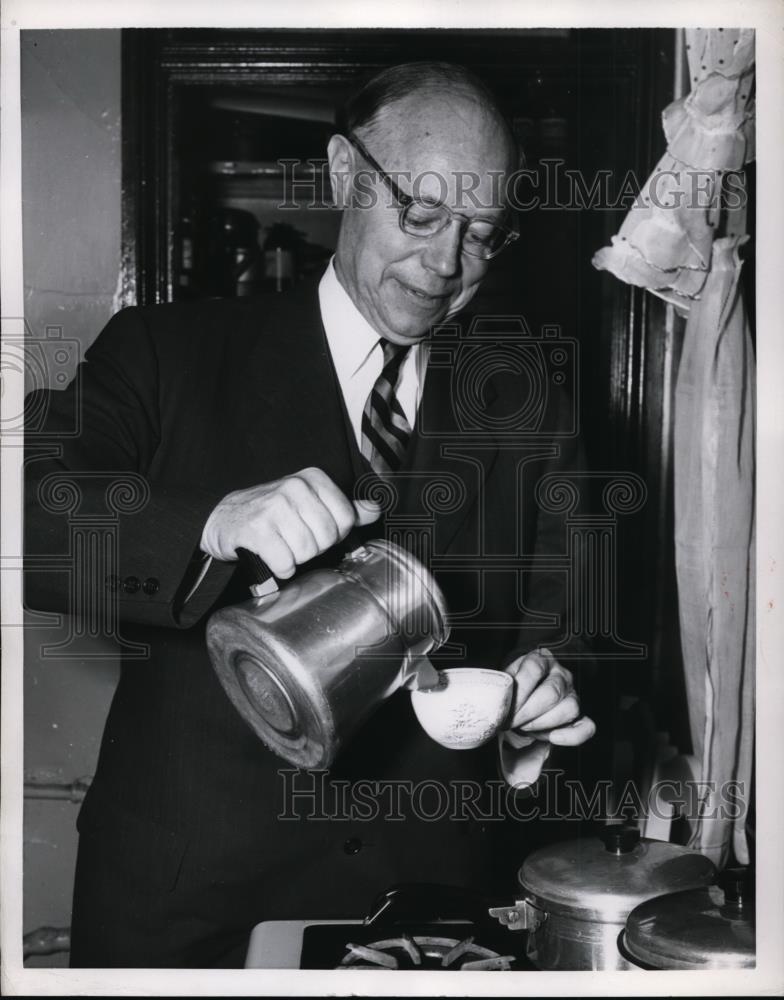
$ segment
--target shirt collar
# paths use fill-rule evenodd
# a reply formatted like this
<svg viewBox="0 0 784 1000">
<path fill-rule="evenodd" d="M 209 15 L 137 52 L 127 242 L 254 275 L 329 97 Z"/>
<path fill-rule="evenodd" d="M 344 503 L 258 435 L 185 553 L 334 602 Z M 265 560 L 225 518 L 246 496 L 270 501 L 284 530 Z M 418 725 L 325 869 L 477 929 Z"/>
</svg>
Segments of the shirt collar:
<svg viewBox="0 0 784 1000">
<path fill-rule="evenodd" d="M 336 371 L 341 383 L 346 379 L 352 378 L 363 365 L 381 338 L 360 312 L 338 279 L 332 257 L 319 286 L 319 300 L 322 319 Z"/>
</svg>

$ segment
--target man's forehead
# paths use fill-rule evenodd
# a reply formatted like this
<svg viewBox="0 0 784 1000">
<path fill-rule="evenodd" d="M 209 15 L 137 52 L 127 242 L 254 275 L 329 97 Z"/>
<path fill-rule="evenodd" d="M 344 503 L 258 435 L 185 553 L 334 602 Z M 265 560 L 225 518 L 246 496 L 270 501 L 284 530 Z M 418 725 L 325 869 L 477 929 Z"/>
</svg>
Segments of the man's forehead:
<svg viewBox="0 0 784 1000">
<path fill-rule="evenodd" d="M 449 203 L 469 189 L 482 193 L 482 205 L 499 208 L 499 198 L 495 193 L 503 188 L 504 177 L 514 168 L 513 153 L 508 133 L 496 115 L 476 101 L 447 100 L 442 98 L 413 108 L 407 103 L 395 109 L 396 113 L 385 121 L 384 144 L 390 169 L 402 171 L 408 181 L 404 189 L 418 196 Z"/>
<path fill-rule="evenodd" d="M 383 113 L 383 130 L 387 142 L 411 155 L 433 156 L 461 160 L 469 168 L 479 165 L 490 156 L 501 170 L 508 167 L 511 153 L 508 134 L 498 116 L 483 102 L 463 96 L 450 97 L 442 94 L 429 97 L 425 94 L 419 101 L 412 96 L 397 103 Z"/>
</svg>

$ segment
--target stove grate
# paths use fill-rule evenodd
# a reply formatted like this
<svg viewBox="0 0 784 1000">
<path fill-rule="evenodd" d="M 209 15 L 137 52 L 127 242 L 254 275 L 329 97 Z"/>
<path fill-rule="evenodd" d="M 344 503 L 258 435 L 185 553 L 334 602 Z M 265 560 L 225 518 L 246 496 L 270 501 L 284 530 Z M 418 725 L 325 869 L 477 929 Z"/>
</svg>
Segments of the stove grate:
<svg viewBox="0 0 784 1000">
<path fill-rule="evenodd" d="M 460 939 L 427 935 L 414 935 L 403 934 L 398 937 L 383 939 L 365 944 L 347 943 L 346 952 L 337 968 L 349 969 L 356 968 L 394 969 L 435 968 L 465 971 L 492 971 L 509 970 L 516 958 L 511 955 L 504 955 L 475 943 L 473 936 Z"/>
</svg>

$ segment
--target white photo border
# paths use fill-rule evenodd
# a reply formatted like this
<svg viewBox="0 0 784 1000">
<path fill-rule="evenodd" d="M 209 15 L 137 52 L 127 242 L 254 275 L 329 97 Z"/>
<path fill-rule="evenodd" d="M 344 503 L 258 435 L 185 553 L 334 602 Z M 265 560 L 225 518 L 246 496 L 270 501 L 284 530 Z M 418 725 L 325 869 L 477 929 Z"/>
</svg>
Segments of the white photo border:
<svg viewBox="0 0 784 1000">
<path fill-rule="evenodd" d="M 534 991 L 540 996 L 677 995 L 781 995 L 784 990 L 784 920 L 781 836 L 784 829 L 783 735 L 784 565 L 784 407 L 783 266 L 784 180 L 784 7 L 774 0 L 660 0 L 656 5 L 635 0 L 602 0 L 592 4 L 551 0 L 546 4 L 508 0 L 469 5 L 455 0 L 408 0 L 394 4 L 352 0 L 329 4 L 304 0 L 286 5 L 266 0 L 184 0 L 58 3 L 53 0 L 5 0 L 2 10 L 2 100 L 0 178 L 2 220 L 0 278 L 4 337 L 14 334 L 6 318 L 24 315 L 21 194 L 20 29 L 155 27 L 392 28 L 591 27 L 752 27 L 756 29 L 758 203 L 757 238 L 758 417 L 757 528 L 757 846 L 758 904 L 757 967 L 754 971 L 577 973 L 511 972 L 504 974 L 411 972 L 404 976 L 354 970 L 349 982 L 341 971 L 185 970 L 112 970 L 24 969 L 22 962 L 22 810 L 23 806 L 22 629 L 12 623 L 21 621 L 21 567 L 5 565 L 2 580 L 2 692 L 0 842 L 0 988 L 5 995 L 310 995 L 432 995 L 519 996 Z M 2 495 L 1 554 L 21 552 L 22 449 L 2 446 Z M 20 413 L 24 379 L 10 376 L 3 383 L 2 411 Z"/>
</svg>

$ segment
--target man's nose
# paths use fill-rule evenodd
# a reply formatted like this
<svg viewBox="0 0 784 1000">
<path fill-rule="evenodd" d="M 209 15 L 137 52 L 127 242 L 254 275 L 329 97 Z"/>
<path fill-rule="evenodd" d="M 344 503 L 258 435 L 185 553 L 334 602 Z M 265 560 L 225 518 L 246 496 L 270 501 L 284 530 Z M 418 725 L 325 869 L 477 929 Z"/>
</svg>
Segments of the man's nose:
<svg viewBox="0 0 784 1000">
<path fill-rule="evenodd" d="M 450 277 L 458 272 L 460 265 L 462 238 L 462 228 L 459 219 L 453 219 L 442 231 L 427 239 L 423 257 L 424 265 L 442 277 Z"/>
</svg>

